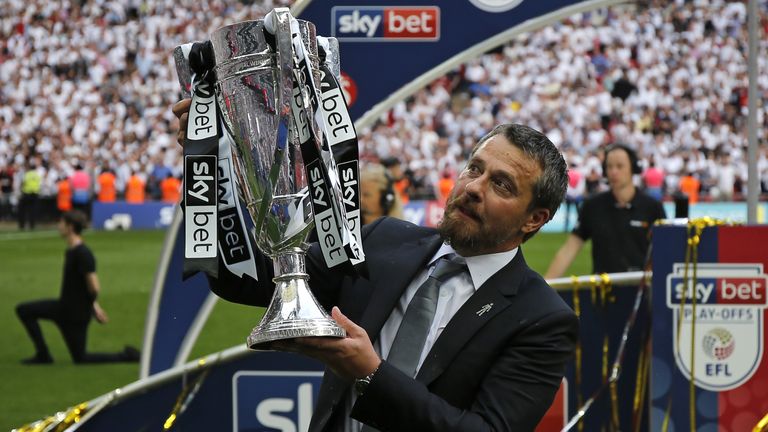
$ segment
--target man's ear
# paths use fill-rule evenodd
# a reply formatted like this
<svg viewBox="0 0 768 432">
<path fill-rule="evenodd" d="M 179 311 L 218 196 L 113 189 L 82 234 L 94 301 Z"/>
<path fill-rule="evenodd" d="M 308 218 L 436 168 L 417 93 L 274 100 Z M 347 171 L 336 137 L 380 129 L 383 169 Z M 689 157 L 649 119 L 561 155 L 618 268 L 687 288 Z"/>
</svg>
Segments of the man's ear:
<svg viewBox="0 0 768 432">
<path fill-rule="evenodd" d="M 550 218 L 550 210 L 545 208 L 536 208 L 529 213 L 528 218 L 521 228 L 521 231 L 526 234 L 538 231 Z"/>
</svg>

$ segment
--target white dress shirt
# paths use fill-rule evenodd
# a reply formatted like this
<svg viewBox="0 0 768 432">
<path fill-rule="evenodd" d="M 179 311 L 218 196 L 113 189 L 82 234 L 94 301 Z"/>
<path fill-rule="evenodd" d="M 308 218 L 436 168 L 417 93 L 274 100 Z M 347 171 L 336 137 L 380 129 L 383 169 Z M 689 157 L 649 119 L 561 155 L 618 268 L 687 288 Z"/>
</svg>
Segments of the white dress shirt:
<svg viewBox="0 0 768 432">
<path fill-rule="evenodd" d="M 434 318 L 425 342 L 417 368 L 417 373 L 428 353 L 450 320 L 460 308 L 482 284 L 512 260 L 517 252 L 518 248 L 508 251 L 499 253 L 475 256 L 465 258 L 469 272 L 460 273 L 445 281 L 440 287 L 437 305 Z M 426 280 L 435 267 L 436 263 L 442 256 L 457 252 L 449 245 L 443 244 L 431 259 L 427 267 L 417 275 L 407 288 L 382 328 L 375 346 L 377 352 L 381 358 L 386 359 L 395 337 L 399 328 L 408 305 L 418 289 Z"/>
<path fill-rule="evenodd" d="M 465 258 L 469 272 L 462 272 L 448 279 L 440 286 L 438 300 L 435 315 L 424 345 L 417 368 L 417 373 L 436 340 L 440 335 L 451 319 L 461 307 L 487 280 L 510 262 L 516 255 L 518 247 L 508 251 Z M 433 271 L 436 263 L 441 257 L 453 253 L 459 254 L 449 245 L 443 244 L 430 260 L 428 266 L 415 277 L 401 296 L 399 301 L 380 331 L 379 337 L 373 347 L 382 359 L 386 359 L 395 337 L 399 328 L 408 305 L 418 289 Z M 346 431 L 359 431 L 362 425 L 351 417 L 346 423 Z M 356 393 L 352 390 L 348 408 L 348 413 L 356 400 Z"/>
</svg>

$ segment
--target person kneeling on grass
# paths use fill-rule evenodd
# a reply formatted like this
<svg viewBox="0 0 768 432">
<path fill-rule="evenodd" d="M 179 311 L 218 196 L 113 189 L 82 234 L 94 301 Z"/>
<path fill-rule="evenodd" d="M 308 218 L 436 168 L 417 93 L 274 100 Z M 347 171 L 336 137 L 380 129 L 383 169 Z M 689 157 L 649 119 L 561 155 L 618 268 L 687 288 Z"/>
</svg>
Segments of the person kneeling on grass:
<svg viewBox="0 0 768 432">
<path fill-rule="evenodd" d="M 126 345 L 123 351 L 114 353 L 86 353 L 87 330 L 92 316 L 101 324 L 108 322 L 108 316 L 98 303 L 97 298 L 100 288 L 96 270 L 96 263 L 93 253 L 84 243 L 81 234 L 87 223 L 86 215 L 76 209 L 63 214 L 58 227 L 60 233 L 67 243 L 60 295 L 59 299 L 46 299 L 22 303 L 16 307 L 16 313 L 26 329 L 35 346 L 36 354 L 30 358 L 21 361 L 26 364 L 39 364 L 52 363 L 53 359 L 44 340 L 38 320 L 45 319 L 53 321 L 59 328 L 75 363 L 136 362 L 140 357 L 140 352 L 136 348 Z"/>
</svg>

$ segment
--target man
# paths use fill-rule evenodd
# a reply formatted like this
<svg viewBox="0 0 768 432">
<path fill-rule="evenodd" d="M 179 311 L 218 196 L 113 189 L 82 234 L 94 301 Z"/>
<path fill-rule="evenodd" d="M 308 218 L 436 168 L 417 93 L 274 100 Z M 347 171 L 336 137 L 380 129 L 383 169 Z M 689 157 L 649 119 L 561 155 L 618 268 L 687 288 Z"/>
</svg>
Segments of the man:
<svg viewBox="0 0 768 432">
<path fill-rule="evenodd" d="M 640 169 L 636 154 L 632 149 L 623 145 L 614 145 L 605 150 L 603 171 L 608 180 L 610 190 L 596 195 L 585 200 L 580 211 L 578 223 L 564 244 L 556 254 L 545 275 L 546 278 L 556 278 L 563 275 L 587 240 L 591 238 L 593 242 L 592 255 L 594 273 L 607 273 L 643 270 L 650 242 L 649 233 L 655 221 L 666 217 L 663 207 L 660 202 L 654 199 L 635 187 L 632 174 L 640 174 Z"/>
<path fill-rule="evenodd" d="M 559 297 L 525 262 L 519 246 L 549 220 L 564 197 L 567 179 L 565 161 L 551 142 L 542 134 L 522 125 L 500 125 L 480 141 L 451 194 L 439 231 L 390 218 L 379 219 L 363 228 L 363 240 L 370 277 L 366 280 L 325 266 L 317 243 L 308 250 L 307 267 L 315 295 L 347 333 L 347 338 L 302 338 L 275 343 L 276 349 L 299 352 L 318 359 L 328 366 L 309 430 L 314 431 L 397 431 L 438 431 L 533 430 L 551 403 L 575 346 L 578 319 Z M 402 346 L 399 329 L 409 321 L 410 306 L 447 255 L 454 253 L 463 257 L 468 268 L 443 282 L 421 343 Z M 263 306 L 271 299 L 271 265 L 262 260 L 259 283 L 220 271 L 218 279 L 211 279 L 211 289 L 225 300 Z M 416 359 L 411 370 L 405 373 L 393 360 L 409 350 Z M 187 103 L 174 106 L 177 116 L 186 111 Z"/>
<path fill-rule="evenodd" d="M 116 188 L 116 177 L 114 173 L 111 169 L 108 163 L 104 163 L 101 171 L 97 178 L 97 183 L 99 188 L 97 196 L 97 201 L 104 203 L 111 203 L 115 202 L 117 197 Z"/>
<path fill-rule="evenodd" d="M 139 360 L 139 351 L 127 345 L 121 353 L 86 353 L 87 329 L 92 315 L 100 323 L 107 323 L 108 317 L 97 301 L 100 286 L 96 271 L 95 259 L 91 251 L 83 242 L 81 234 L 87 222 L 85 214 L 76 209 L 63 214 L 59 224 L 59 231 L 67 244 L 62 281 L 60 299 L 48 299 L 22 303 L 17 306 L 16 311 L 34 344 L 36 351 L 35 356 L 21 361 L 26 364 L 43 364 L 52 363 L 53 359 L 45 343 L 38 320 L 43 319 L 51 320 L 59 327 L 74 362 L 79 363 L 95 363 Z"/>
<path fill-rule="evenodd" d="M 173 174 L 169 172 L 166 177 L 160 184 L 161 196 L 161 200 L 166 203 L 175 204 L 179 203 L 181 199 L 181 180 L 173 176 Z"/>
<path fill-rule="evenodd" d="M 31 230 L 35 230 L 38 208 L 38 199 L 42 184 L 42 177 L 38 170 L 35 162 L 29 161 L 23 175 L 21 185 L 21 198 L 19 204 L 18 219 L 19 229 L 23 230 L 27 224 Z"/>
</svg>

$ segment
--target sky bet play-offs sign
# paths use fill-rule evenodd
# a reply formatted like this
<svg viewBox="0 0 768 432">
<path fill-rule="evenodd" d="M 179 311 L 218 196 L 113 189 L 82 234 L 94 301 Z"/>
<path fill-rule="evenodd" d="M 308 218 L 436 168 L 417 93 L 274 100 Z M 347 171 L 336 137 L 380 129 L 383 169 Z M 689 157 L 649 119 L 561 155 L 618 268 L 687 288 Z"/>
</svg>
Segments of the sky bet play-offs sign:
<svg viewBox="0 0 768 432">
<path fill-rule="evenodd" d="M 440 8 L 435 6 L 390 6 L 386 7 L 376 6 L 341 6 L 332 8 L 331 13 L 332 26 L 331 35 L 342 41 L 389 41 L 394 42 L 413 41 L 417 42 L 436 41 L 440 39 Z"/>
<path fill-rule="evenodd" d="M 677 366 L 687 378 L 691 378 L 691 343 L 694 351 L 694 378 L 697 386 L 710 391 L 724 391 L 738 387 L 749 379 L 760 365 L 763 353 L 763 311 L 768 304 L 766 288 L 768 279 L 764 273 L 762 264 L 740 264 L 698 263 L 696 285 L 689 279 L 687 289 L 683 281 L 685 264 L 675 263 L 672 272 L 667 277 L 666 303 L 673 313 L 673 343 Z M 691 332 L 694 313 L 692 302 L 695 297 L 696 302 L 695 317 L 695 335 Z M 688 276 L 692 276 L 690 268 Z"/>
</svg>

